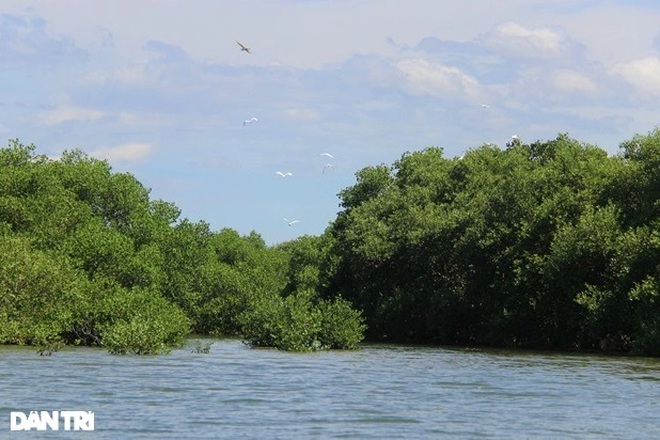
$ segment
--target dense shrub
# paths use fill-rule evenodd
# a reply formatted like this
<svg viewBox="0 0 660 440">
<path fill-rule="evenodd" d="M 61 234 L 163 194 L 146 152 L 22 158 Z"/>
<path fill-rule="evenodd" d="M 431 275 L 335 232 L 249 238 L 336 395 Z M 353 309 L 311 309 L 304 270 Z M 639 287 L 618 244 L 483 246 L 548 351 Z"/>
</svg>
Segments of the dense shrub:
<svg viewBox="0 0 660 440">
<path fill-rule="evenodd" d="M 303 290 L 272 302 L 263 303 L 244 313 L 242 317 L 242 332 L 248 344 L 252 346 L 266 346 L 291 351 L 311 351 L 323 349 L 356 349 L 363 336 L 364 326 L 360 313 L 354 310 L 349 303 L 341 299 L 316 301 L 316 294 L 310 290 Z"/>
<path fill-rule="evenodd" d="M 183 311 L 160 296 L 152 292 L 139 290 L 127 291 L 120 289 L 104 299 L 92 321 L 97 323 L 101 344 L 112 353 L 119 354 L 157 354 L 167 352 L 170 347 L 182 345 L 185 337 L 189 332 L 189 321 Z"/>
</svg>

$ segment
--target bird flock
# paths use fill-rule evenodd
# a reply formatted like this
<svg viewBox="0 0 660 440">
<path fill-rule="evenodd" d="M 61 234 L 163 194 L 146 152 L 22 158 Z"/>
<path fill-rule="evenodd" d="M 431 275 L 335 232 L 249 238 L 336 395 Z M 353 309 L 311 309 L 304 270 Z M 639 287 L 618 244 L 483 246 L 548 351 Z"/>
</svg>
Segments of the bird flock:
<svg viewBox="0 0 660 440">
<path fill-rule="evenodd" d="M 335 170 L 335 165 L 330 161 L 335 160 L 335 157 L 329 153 L 325 152 L 318 155 L 324 158 L 326 162 L 322 169 L 322 173 Z M 275 175 L 282 179 L 293 178 L 293 173 L 289 171 L 276 171 Z M 246 52 L 247 54 L 251 54 L 251 48 L 237 39 L 236 42 L 242 52 Z M 259 121 L 257 117 L 251 117 L 243 121 L 243 127 L 249 126 Z M 298 219 L 290 220 L 285 217 L 282 218 L 290 228 L 301 221 Z"/>
<path fill-rule="evenodd" d="M 326 160 L 326 162 L 322 169 L 322 173 L 330 172 L 335 170 L 335 164 L 331 161 L 336 159 L 331 153 L 324 152 L 319 155 Z M 276 171 L 275 175 L 282 179 L 293 178 L 293 173 L 289 171 Z M 236 42 L 242 52 L 247 54 L 251 54 L 251 48 L 237 39 Z M 243 127 L 252 125 L 258 122 L 258 117 L 251 117 L 243 121 Z M 298 219 L 290 220 L 285 217 L 282 218 L 286 223 L 290 227 L 300 222 Z M 516 135 L 512 135 L 512 142 L 520 142 L 520 138 Z M 484 109 L 490 109 L 490 105 L 482 102 L 481 107 Z M 459 159 L 463 159 L 462 155 Z"/>
</svg>

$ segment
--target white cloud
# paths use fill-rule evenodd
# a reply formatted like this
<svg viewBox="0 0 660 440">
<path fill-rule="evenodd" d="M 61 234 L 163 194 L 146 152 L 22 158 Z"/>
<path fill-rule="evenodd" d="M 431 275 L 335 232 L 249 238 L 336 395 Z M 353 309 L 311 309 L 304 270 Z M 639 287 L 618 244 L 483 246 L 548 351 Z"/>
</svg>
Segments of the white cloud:
<svg viewBox="0 0 660 440">
<path fill-rule="evenodd" d="M 559 70 L 553 74 L 553 84 L 558 90 L 572 93 L 595 94 L 598 90 L 597 84 L 585 75 L 576 71 L 566 70 Z"/>
<path fill-rule="evenodd" d="M 414 95 L 429 95 L 433 96 L 458 98 L 476 102 L 481 94 L 478 82 L 475 78 L 467 74 L 455 67 L 446 66 L 438 63 L 431 63 L 424 59 L 410 59 L 400 61 L 396 63 L 396 68 L 405 80 L 404 87 L 408 92 Z"/>
<path fill-rule="evenodd" d="M 531 29 L 514 22 L 507 22 L 497 26 L 479 38 L 479 42 L 492 50 L 499 52 L 516 59 L 551 59 L 571 57 L 581 50 L 581 46 L 571 41 L 565 31 L 548 27 L 540 27 Z"/>
<path fill-rule="evenodd" d="M 630 62 L 616 64 L 613 68 L 613 73 L 620 76 L 640 91 L 656 95 L 660 95 L 660 58 L 655 56 L 651 56 L 640 59 L 634 60 Z"/>
<path fill-rule="evenodd" d="M 64 106 L 55 109 L 40 113 L 38 117 L 42 124 L 49 126 L 60 124 L 64 122 L 75 121 L 92 121 L 100 119 L 105 116 L 105 112 L 98 110 L 84 108 L 80 108 L 68 106 Z"/>
<path fill-rule="evenodd" d="M 153 145 L 141 143 L 128 143 L 112 147 L 106 147 L 95 150 L 90 153 L 90 155 L 101 159 L 106 159 L 111 162 L 116 161 L 138 161 L 146 157 L 154 151 Z"/>
</svg>

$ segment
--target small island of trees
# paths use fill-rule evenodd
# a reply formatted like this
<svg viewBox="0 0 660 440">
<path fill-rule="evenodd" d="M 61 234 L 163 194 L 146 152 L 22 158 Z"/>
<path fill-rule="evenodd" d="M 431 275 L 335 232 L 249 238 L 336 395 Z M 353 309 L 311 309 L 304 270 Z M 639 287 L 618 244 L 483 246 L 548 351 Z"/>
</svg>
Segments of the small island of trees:
<svg viewBox="0 0 660 440">
<path fill-rule="evenodd" d="M 13 140 L 0 153 L 0 343 L 55 348 L 68 344 L 106 347 L 111 353 L 159 354 L 181 344 L 188 334 L 238 335 L 250 345 L 296 351 L 357 348 L 363 339 L 371 341 L 616 352 L 660 356 L 660 128 L 623 142 L 617 156 L 563 134 L 552 140 L 525 144 L 516 139 L 502 149 L 488 144 L 472 149 L 461 158 L 446 158 L 439 147 L 407 153 L 391 165 L 382 164 L 358 170 L 355 184 L 339 192 L 341 210 L 323 234 L 268 246 L 255 231 L 244 237 L 229 228 L 211 232 L 208 223 L 187 221 L 174 204 L 149 198 L 149 191 L 129 173 L 114 173 L 108 163 L 73 149 L 55 161 L 36 153 L 36 147 Z"/>
</svg>

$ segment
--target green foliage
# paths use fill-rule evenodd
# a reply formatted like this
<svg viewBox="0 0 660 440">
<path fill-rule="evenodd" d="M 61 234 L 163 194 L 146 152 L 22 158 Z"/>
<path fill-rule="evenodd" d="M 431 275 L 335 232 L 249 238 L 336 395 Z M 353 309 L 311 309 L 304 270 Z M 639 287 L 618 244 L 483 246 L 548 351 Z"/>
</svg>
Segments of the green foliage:
<svg viewBox="0 0 660 440">
<path fill-rule="evenodd" d="M 154 354 L 165 353 L 173 346 L 181 346 L 189 330 L 189 320 L 181 310 L 159 295 L 148 291 L 119 289 L 102 299 L 100 306 L 89 317 L 89 322 L 99 324 L 94 324 L 98 329 L 102 345 L 115 354 Z"/>
<path fill-rule="evenodd" d="M 319 304 L 320 318 L 320 324 L 318 340 L 321 346 L 327 349 L 356 349 L 363 338 L 364 332 L 366 328 L 361 312 L 355 310 L 350 302 L 339 297 L 332 300 L 324 300 Z"/>
<path fill-rule="evenodd" d="M 328 290 L 330 274 L 333 267 L 330 236 L 325 234 L 318 237 L 304 236 L 292 241 L 281 244 L 275 249 L 279 256 L 286 256 L 288 261 L 285 267 L 285 284 L 278 286 L 278 290 L 269 289 L 264 295 L 248 303 L 241 314 L 239 322 L 242 335 L 250 346 L 265 346 L 292 351 L 307 351 L 331 349 L 356 349 L 363 338 L 365 327 L 361 312 L 357 311 L 350 302 L 334 295 Z M 271 294 L 283 290 L 283 295 Z"/>
<path fill-rule="evenodd" d="M 329 262 L 331 245 L 328 234 L 320 236 L 303 236 L 291 241 L 286 242 L 278 245 L 278 249 L 284 253 L 288 258 L 287 278 L 288 282 L 284 290 L 285 296 L 300 290 L 306 290 L 310 289 L 319 291 L 323 286 L 327 285 L 327 278 L 322 278 L 324 269 L 328 266 Z"/>
<path fill-rule="evenodd" d="M 149 199 L 149 192 L 129 173 L 113 173 L 108 163 L 91 158 L 79 150 L 66 151 L 58 161 L 35 155 L 35 146 L 24 146 L 14 139 L 6 149 L 0 149 L 0 343 L 37 345 L 41 354 L 49 354 L 65 343 L 102 346 L 116 354 L 150 354 L 163 353 L 180 344 L 189 331 L 214 335 L 254 333 L 260 323 L 277 327 L 277 339 L 259 338 L 259 345 L 270 345 L 289 350 L 304 350 L 318 345 L 320 336 L 328 348 L 352 347 L 361 339 L 362 328 L 355 325 L 355 334 L 350 334 L 350 321 L 359 319 L 346 303 L 332 313 L 346 315 L 347 323 L 321 316 L 326 303 L 320 299 L 320 266 L 327 256 L 328 246 L 315 250 L 316 238 L 310 238 L 306 244 L 269 248 L 255 231 L 244 237 L 229 229 L 211 232 L 207 223 L 179 219 L 180 210 L 171 203 Z M 257 318 L 248 324 L 244 316 Z M 292 294 L 304 290 L 307 294 Z"/>
<path fill-rule="evenodd" d="M 314 291 L 304 290 L 283 298 L 279 297 L 275 300 L 261 302 L 241 315 L 243 335 L 249 345 L 257 347 L 272 347 L 289 351 L 311 351 L 323 349 L 355 349 L 363 338 L 364 326 L 361 314 L 352 308 L 349 303 L 341 299 L 317 301 Z"/>
<path fill-rule="evenodd" d="M 49 345 L 62 341 L 64 333 L 72 326 L 74 319 L 73 311 L 84 294 L 85 283 L 76 271 L 71 269 L 56 256 L 33 248 L 29 240 L 25 238 L 2 235 L 0 239 L 0 343 L 11 344 Z"/>
<path fill-rule="evenodd" d="M 638 303 L 637 311 L 638 315 L 639 328 L 633 343 L 633 348 L 638 352 L 645 355 L 660 356 L 660 283 L 657 278 L 648 277 L 636 284 L 629 294 L 630 299 Z"/>
<path fill-rule="evenodd" d="M 280 313 L 274 318 L 277 319 L 276 326 L 277 330 L 275 347 L 281 349 L 291 351 L 301 351 L 314 350 L 322 347 L 319 340 L 320 322 L 320 312 L 316 306 L 312 303 L 313 293 L 308 291 L 304 291 L 296 294 L 290 295 L 282 299 L 282 307 L 278 308 Z"/>
<path fill-rule="evenodd" d="M 391 166 L 369 167 L 356 173 L 356 185 L 340 192 L 343 210 L 329 229 L 332 256 L 318 276 L 327 281 L 322 289 L 341 295 L 365 313 L 369 338 L 403 341 L 434 341 L 438 343 L 617 350 L 653 353 L 657 350 L 657 282 L 660 253 L 657 239 L 660 210 L 660 133 L 658 129 L 622 144 L 623 155 L 609 158 L 606 152 L 562 134 L 552 141 L 523 144 L 517 140 L 502 150 L 488 144 L 471 150 L 460 159 L 443 158 L 442 149 L 432 148 L 404 155 Z"/>
<path fill-rule="evenodd" d="M 236 335 L 242 332 L 239 316 L 254 304 L 265 300 L 269 301 L 280 293 L 286 284 L 286 257 L 280 250 L 267 248 L 262 239 L 255 234 L 243 238 L 233 230 L 225 229 L 212 235 L 209 241 L 210 256 L 208 261 L 202 266 L 200 306 L 197 330 L 203 333 Z"/>
<path fill-rule="evenodd" d="M 180 344 L 187 332 L 216 335 L 241 335 L 249 344 L 295 351 L 356 348 L 362 339 L 574 349 L 601 349 L 660 355 L 660 128 L 622 143 L 620 155 L 610 158 L 605 151 L 561 134 L 551 141 L 513 142 L 504 150 L 488 144 L 470 150 L 461 158 L 446 158 L 438 147 L 405 154 L 393 164 L 368 167 L 356 173 L 356 184 L 339 192 L 342 210 L 324 234 L 268 247 L 255 231 L 244 237 L 229 228 L 214 233 L 205 222 L 190 223 L 173 204 L 149 198 L 149 192 L 130 174 L 114 173 L 107 162 L 90 158 L 78 150 L 65 152 L 60 160 L 51 160 L 14 140 L 0 152 L 0 343 L 33 344 L 48 353 L 65 343 L 105 346 L 113 353 L 160 353 Z"/>
<path fill-rule="evenodd" d="M 148 202 L 148 192 L 129 174 L 112 174 L 108 163 L 89 158 L 80 151 L 65 152 L 59 161 L 33 155 L 34 146 L 24 146 L 12 140 L 9 147 L 0 151 L 0 221 L 2 233 L 0 239 L 0 343 L 40 345 L 46 354 L 64 343 L 105 345 L 113 352 L 152 353 L 166 351 L 168 347 L 179 343 L 188 330 L 188 321 L 180 310 L 160 296 L 165 278 L 160 243 L 174 217 L 171 205 Z"/>
</svg>

